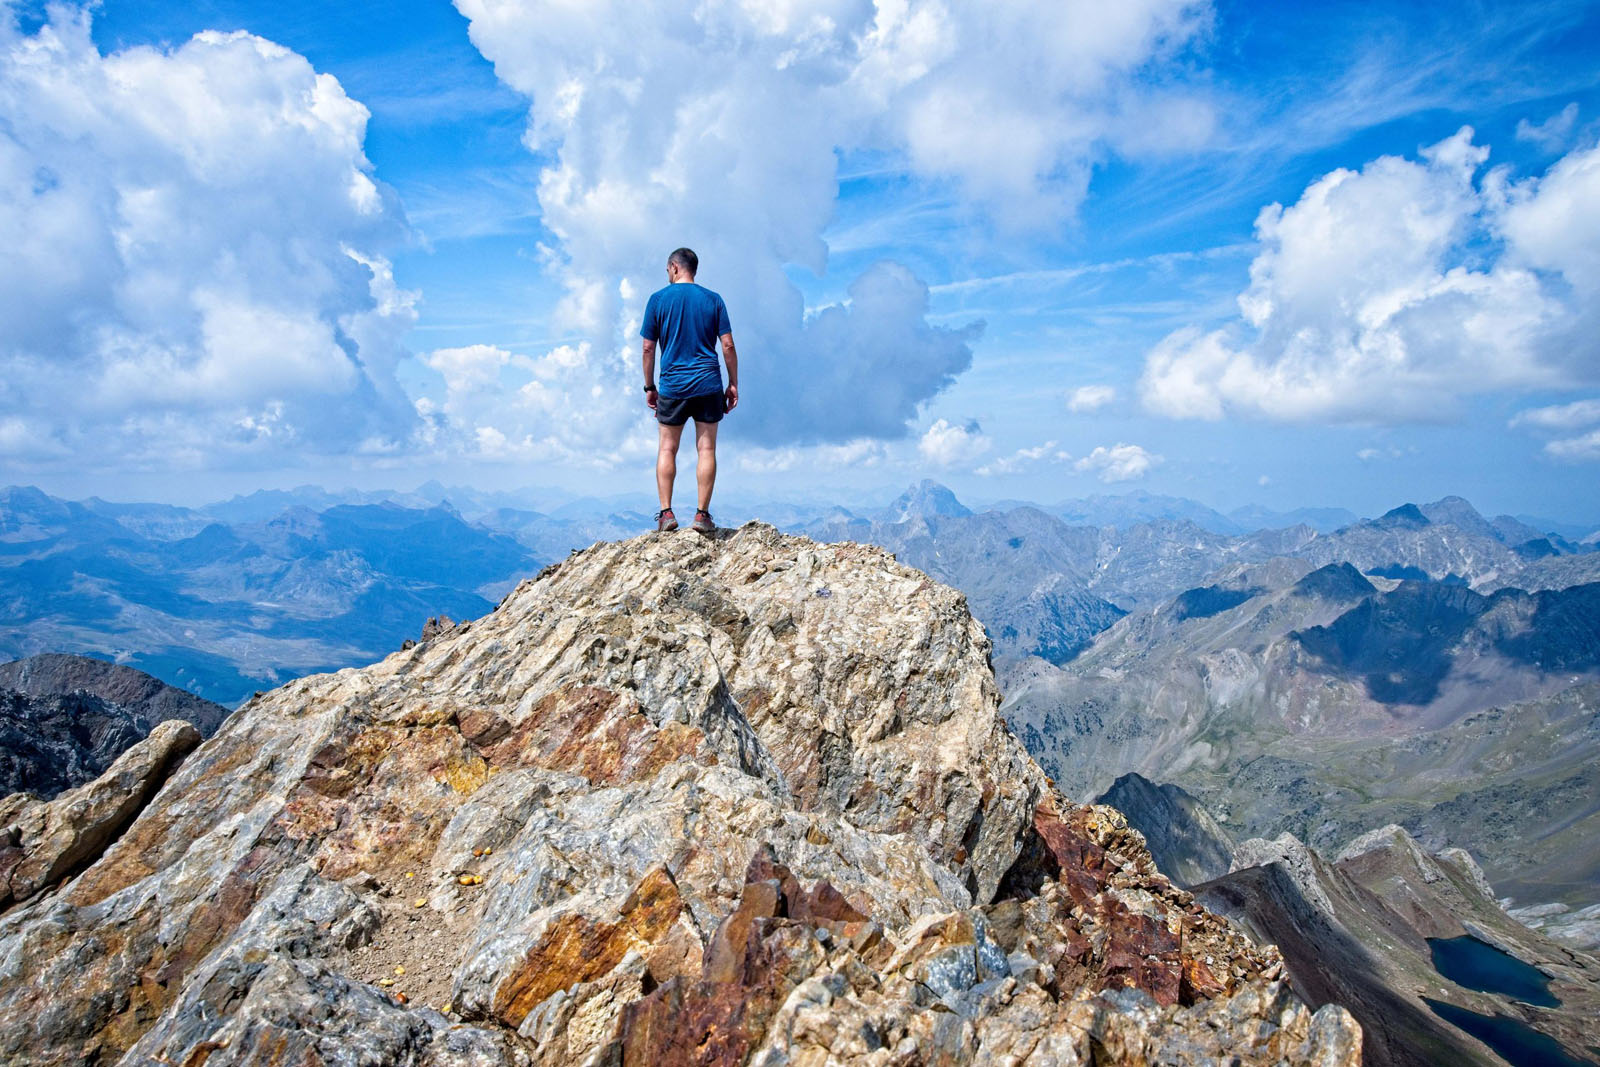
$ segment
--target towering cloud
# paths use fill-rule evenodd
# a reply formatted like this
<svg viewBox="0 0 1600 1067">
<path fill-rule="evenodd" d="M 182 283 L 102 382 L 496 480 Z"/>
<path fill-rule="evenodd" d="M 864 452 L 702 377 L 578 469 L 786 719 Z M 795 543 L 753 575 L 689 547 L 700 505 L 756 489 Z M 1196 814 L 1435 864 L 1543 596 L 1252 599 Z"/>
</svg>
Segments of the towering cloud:
<svg viewBox="0 0 1600 1067">
<path fill-rule="evenodd" d="M 368 111 L 300 56 L 247 33 L 204 33 L 171 51 L 143 48 L 102 56 L 90 38 L 87 13 L 53 6 L 49 22 L 32 35 L 19 31 L 9 6 L 0 5 L 0 349 L 0 449 L 10 460 L 41 461 L 57 455 L 118 464 L 208 462 L 230 453 L 386 451 L 398 448 L 412 433 L 416 415 L 394 378 L 401 335 L 414 319 L 409 295 L 398 290 L 379 252 L 402 232 L 400 212 L 373 178 L 362 148 Z"/>
<path fill-rule="evenodd" d="M 1149 88 L 1143 76 L 1152 62 L 1183 46 L 1202 24 L 1207 9 L 1187 0 L 1142 0 L 1114 6 L 1077 2 L 948 5 L 924 0 L 796 0 L 778 4 L 723 0 L 693 3 L 609 0 L 580 4 L 514 0 L 457 0 L 475 43 L 501 79 L 531 99 L 527 146 L 549 162 L 538 187 L 543 221 L 556 238 L 547 267 L 565 288 L 565 321 L 586 339 L 575 362 L 546 377 L 562 385 L 530 394 L 504 436 L 542 453 L 564 445 L 549 429 L 577 403 L 586 412 L 581 434 L 563 439 L 572 453 L 606 452 L 631 432 L 640 444 L 651 434 L 638 395 L 636 320 L 648 292 L 664 283 L 665 254 L 681 243 L 701 253 L 701 280 L 727 297 L 743 357 L 742 384 L 748 409 L 740 430 L 771 446 L 906 436 L 908 418 L 969 366 L 976 328 L 940 329 L 926 322 L 926 285 L 903 266 L 881 263 L 850 283 L 847 303 L 808 314 L 788 270 L 826 270 L 825 230 L 834 215 L 839 155 L 870 148 L 877 163 L 908 180 L 938 185 L 1000 225 L 1050 225 L 1075 211 L 1096 156 L 1108 150 L 1142 151 L 1206 136 L 1212 117 L 1205 106 Z M 1139 144 L 1116 134 L 1139 127 Z"/>
</svg>

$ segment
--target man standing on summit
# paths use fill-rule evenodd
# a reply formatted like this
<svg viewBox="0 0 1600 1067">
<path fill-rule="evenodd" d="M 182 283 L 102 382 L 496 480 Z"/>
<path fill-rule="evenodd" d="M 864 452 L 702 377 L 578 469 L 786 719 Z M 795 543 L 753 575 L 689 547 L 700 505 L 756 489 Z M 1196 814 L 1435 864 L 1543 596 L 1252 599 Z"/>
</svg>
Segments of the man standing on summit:
<svg viewBox="0 0 1600 1067">
<path fill-rule="evenodd" d="M 726 308 L 720 295 L 694 282 L 699 260 L 692 250 L 680 247 L 671 253 L 667 263 L 668 285 L 650 296 L 642 320 L 644 390 L 647 405 L 655 411 L 660 430 L 656 471 L 660 510 L 656 515 L 658 532 L 678 529 L 671 505 L 677 453 L 686 421 L 695 420 L 698 504 L 692 526 L 704 534 L 716 529 L 708 510 L 716 474 L 716 444 L 719 421 L 738 404 L 737 358 Z M 716 349 L 719 340 L 729 378 L 724 391 Z M 658 391 L 655 370 L 658 342 L 661 350 L 661 367 Z"/>
</svg>

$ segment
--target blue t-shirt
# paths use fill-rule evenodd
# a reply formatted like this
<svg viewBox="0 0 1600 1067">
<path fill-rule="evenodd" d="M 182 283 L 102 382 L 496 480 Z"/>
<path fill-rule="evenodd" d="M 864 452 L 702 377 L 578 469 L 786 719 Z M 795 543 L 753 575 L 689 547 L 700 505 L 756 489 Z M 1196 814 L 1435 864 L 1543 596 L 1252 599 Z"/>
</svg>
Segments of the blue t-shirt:
<svg viewBox="0 0 1600 1067">
<path fill-rule="evenodd" d="M 640 334 L 643 339 L 658 341 L 659 361 L 658 389 L 660 396 L 668 398 L 689 398 L 721 393 L 723 389 L 720 364 L 717 353 L 717 338 L 731 332 L 726 305 L 718 294 L 695 283 L 681 282 L 671 284 L 651 295 L 644 313 Z"/>
</svg>

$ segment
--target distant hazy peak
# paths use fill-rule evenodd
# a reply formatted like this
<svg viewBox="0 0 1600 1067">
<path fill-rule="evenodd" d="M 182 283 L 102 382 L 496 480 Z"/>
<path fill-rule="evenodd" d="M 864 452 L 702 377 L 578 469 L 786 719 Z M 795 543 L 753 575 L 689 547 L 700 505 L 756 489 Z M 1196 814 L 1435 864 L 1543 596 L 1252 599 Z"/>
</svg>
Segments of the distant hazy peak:
<svg viewBox="0 0 1600 1067">
<path fill-rule="evenodd" d="M 10 485 L 0 489 L 0 503 L 13 507 L 37 507 L 41 505 L 62 503 L 34 486 Z"/>
<path fill-rule="evenodd" d="M 1070 523 L 1115 527 L 1119 529 L 1166 520 L 1181 520 L 1212 533 L 1232 536 L 1244 533 L 1251 529 L 1203 504 L 1187 498 L 1154 494 L 1139 489 L 1123 494 L 1102 494 L 1063 501 L 1052 509 L 1057 516 Z"/>
<path fill-rule="evenodd" d="M 1459 496 L 1451 495 L 1429 504 L 1424 505 L 1419 509 L 1432 522 L 1454 525 L 1463 530 L 1484 536 L 1500 539 L 1501 533 L 1465 499 Z"/>
<path fill-rule="evenodd" d="M 1419 528 L 1430 524 L 1430 520 L 1416 504 L 1407 503 L 1390 510 L 1377 519 L 1372 521 L 1372 525 L 1382 528 Z"/>
<path fill-rule="evenodd" d="M 919 483 L 911 487 L 893 502 L 887 510 L 891 522 L 903 522 L 919 517 L 961 517 L 971 515 L 972 511 L 962 504 L 950 489 L 930 479 L 924 479 Z"/>
</svg>

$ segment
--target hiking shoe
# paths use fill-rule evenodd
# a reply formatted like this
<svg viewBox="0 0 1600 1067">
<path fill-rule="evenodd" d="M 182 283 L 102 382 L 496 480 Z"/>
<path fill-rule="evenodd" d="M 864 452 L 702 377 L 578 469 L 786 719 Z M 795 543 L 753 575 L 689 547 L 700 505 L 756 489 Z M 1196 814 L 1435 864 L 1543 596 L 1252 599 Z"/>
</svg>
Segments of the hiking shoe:
<svg viewBox="0 0 1600 1067">
<path fill-rule="evenodd" d="M 661 510 L 656 514 L 657 532 L 670 532 L 678 529 L 678 523 L 670 507 Z"/>
<path fill-rule="evenodd" d="M 709 512 L 704 509 L 697 509 L 692 524 L 693 529 L 702 533 L 714 532 L 716 527 Z"/>
</svg>

